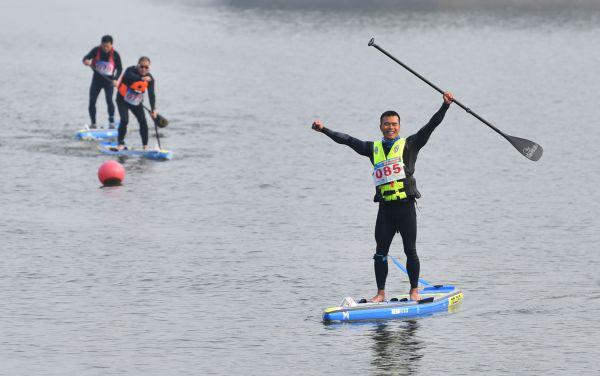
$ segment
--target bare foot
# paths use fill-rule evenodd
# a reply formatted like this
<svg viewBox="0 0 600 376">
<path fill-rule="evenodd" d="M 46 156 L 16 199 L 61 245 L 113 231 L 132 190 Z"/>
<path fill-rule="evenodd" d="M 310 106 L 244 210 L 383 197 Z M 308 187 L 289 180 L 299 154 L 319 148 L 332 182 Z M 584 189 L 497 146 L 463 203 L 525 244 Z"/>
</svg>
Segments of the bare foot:
<svg viewBox="0 0 600 376">
<path fill-rule="evenodd" d="M 418 288 L 411 288 L 410 291 L 410 300 L 412 301 L 416 301 L 420 300 L 419 291 L 418 293 Z"/>
<path fill-rule="evenodd" d="M 381 302 L 385 301 L 385 291 L 383 290 L 379 290 L 377 294 L 372 298 L 368 301 L 371 302 Z"/>
</svg>

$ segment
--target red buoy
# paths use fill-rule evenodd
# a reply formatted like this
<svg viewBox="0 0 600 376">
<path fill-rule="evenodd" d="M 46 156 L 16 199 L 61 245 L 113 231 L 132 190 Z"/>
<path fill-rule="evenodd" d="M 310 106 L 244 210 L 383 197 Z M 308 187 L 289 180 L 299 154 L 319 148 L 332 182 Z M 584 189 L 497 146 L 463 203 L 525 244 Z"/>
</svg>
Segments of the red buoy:
<svg viewBox="0 0 600 376">
<path fill-rule="evenodd" d="M 125 170 L 123 166 L 118 162 L 113 160 L 108 161 L 103 163 L 98 170 L 98 177 L 101 183 L 105 186 L 115 186 L 121 184 L 125 177 Z"/>
</svg>

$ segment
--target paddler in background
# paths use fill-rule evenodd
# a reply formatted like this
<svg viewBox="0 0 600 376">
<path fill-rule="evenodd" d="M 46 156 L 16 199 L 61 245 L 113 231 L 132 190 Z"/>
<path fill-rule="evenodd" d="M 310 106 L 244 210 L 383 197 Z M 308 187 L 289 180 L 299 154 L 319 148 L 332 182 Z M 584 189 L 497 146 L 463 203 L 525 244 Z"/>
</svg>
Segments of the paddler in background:
<svg viewBox="0 0 600 376">
<path fill-rule="evenodd" d="M 123 150 L 125 147 L 125 137 L 127 133 L 127 127 L 129 120 L 128 110 L 132 112 L 138 121 L 140 128 L 140 133 L 144 150 L 148 150 L 148 128 L 144 112 L 143 99 L 145 92 L 148 92 L 152 118 L 156 120 L 157 114 L 155 104 L 154 77 L 149 73 L 151 61 L 148 57 L 144 56 L 139 58 L 137 65 L 129 67 L 125 70 L 124 74 L 118 87 L 118 92 L 116 101 L 120 117 L 120 123 L 118 137 L 118 150 Z"/>
<path fill-rule="evenodd" d="M 96 104 L 97 98 L 101 90 L 104 88 L 109 117 L 109 127 L 114 129 L 114 115 L 115 109 L 113 101 L 113 89 L 117 84 L 117 79 L 122 72 L 122 65 L 120 55 L 113 47 L 113 38 L 109 35 L 104 35 L 101 39 L 101 45 L 93 48 L 83 59 L 83 64 L 90 66 L 94 69 L 93 77 L 90 88 L 89 97 L 89 113 L 91 121 L 90 128 L 94 129 L 97 128 L 96 121 Z"/>
<path fill-rule="evenodd" d="M 374 267 L 378 293 L 369 301 L 380 302 L 385 300 L 385 285 L 388 272 L 387 254 L 395 233 L 399 232 L 403 241 L 404 251 L 407 257 L 406 266 L 410 282 L 410 300 L 419 300 L 418 285 L 420 264 L 416 249 L 417 224 L 415 206 L 415 200 L 421 196 L 416 187 L 416 182 L 413 176 L 418 152 L 427 142 L 434 129 L 441 123 L 453 99 L 453 94 L 446 92 L 443 96 L 443 104 L 426 125 L 416 133 L 406 138 L 400 138 L 400 117 L 395 111 L 385 111 L 380 118 L 380 127 L 383 137 L 381 141 L 362 141 L 343 133 L 335 132 L 325 127 L 319 119 L 312 123 L 312 129 L 325 134 L 336 142 L 350 147 L 359 154 L 369 158 L 374 167 L 373 178 L 376 188 L 374 201 L 380 203 L 375 228 L 376 251 L 374 257 Z"/>
</svg>

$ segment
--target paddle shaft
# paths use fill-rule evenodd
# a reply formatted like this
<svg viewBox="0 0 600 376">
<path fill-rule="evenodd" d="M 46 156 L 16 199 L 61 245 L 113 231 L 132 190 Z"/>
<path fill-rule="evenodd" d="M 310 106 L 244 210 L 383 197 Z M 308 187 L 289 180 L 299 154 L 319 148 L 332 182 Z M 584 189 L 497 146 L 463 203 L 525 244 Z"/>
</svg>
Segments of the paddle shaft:
<svg viewBox="0 0 600 376">
<path fill-rule="evenodd" d="M 440 93 L 444 95 L 445 91 L 441 89 L 437 86 L 418 73 L 398 59 L 376 44 L 372 40 L 368 45 L 374 47 L 407 70 Z M 489 127 L 505 138 L 510 141 L 507 135 L 491 124 L 486 120 L 466 106 L 457 100 L 455 99 L 452 101 L 457 105 Z"/>
<path fill-rule="evenodd" d="M 159 149 L 163 150 L 162 149 L 160 141 L 160 137 L 159 136 L 157 123 L 158 122 L 154 121 L 154 125 L 155 131 L 156 136 Z"/>
<path fill-rule="evenodd" d="M 455 99 L 453 102 L 480 121 L 502 136 L 504 138 L 518 151 L 527 158 L 533 161 L 539 160 L 543 154 L 543 148 L 538 144 L 532 141 L 522 138 L 509 135 L 501 131 L 486 120 Z M 374 42 L 374 37 L 369 41 L 368 45 L 374 47 L 426 83 L 437 91 L 443 94 L 444 91 L 432 83 L 421 75 L 376 44 Z"/>
</svg>

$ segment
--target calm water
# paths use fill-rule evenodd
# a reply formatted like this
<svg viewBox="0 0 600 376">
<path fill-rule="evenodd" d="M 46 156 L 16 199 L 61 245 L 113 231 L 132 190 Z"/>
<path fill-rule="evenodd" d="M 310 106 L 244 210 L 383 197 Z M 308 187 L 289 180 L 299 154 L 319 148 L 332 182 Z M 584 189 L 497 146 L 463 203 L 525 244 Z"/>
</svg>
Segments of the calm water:
<svg viewBox="0 0 600 376">
<path fill-rule="evenodd" d="M 550 8 L 532 11 L 491 9 L 469 12 L 467 7 L 438 11 L 416 8 L 377 11 L 346 7 L 343 11 L 300 9 L 284 10 L 274 2 L 231 3 L 108 1 L 99 12 L 96 3 L 72 0 L 45 2 L 9 0 L 0 4 L 0 64 L 4 73 L 0 98 L 3 129 L 0 139 L 0 210 L 0 375 L 319 375 L 323 374 L 410 375 L 598 374 L 600 293 L 598 143 L 600 41 L 599 10 L 592 6 L 585 12 Z M 367 297 L 375 292 L 372 264 L 374 215 L 369 161 L 308 128 L 317 116 L 329 126 L 362 139 L 378 139 L 377 120 L 382 111 L 395 108 L 403 117 L 402 135 L 413 134 L 438 109 L 442 97 L 366 44 L 373 35 L 381 45 L 508 133 L 538 141 L 546 151 L 538 163 L 529 162 L 499 136 L 454 105 L 419 157 L 416 174 L 421 191 L 418 246 L 424 279 L 462 286 L 466 297 L 458 312 L 409 321 L 325 326 L 320 319 L 322 308 L 338 303 L 343 296 Z M 90 73 L 79 60 L 106 33 L 111 33 L 127 67 L 143 54 L 152 57 L 159 109 L 172 121 L 160 140 L 176 157 L 166 164 L 128 158 L 125 186 L 100 190 L 95 171 L 104 160 L 92 144 L 73 141 L 72 134 L 86 122 Z M 407 277 L 391 268 L 388 285 L 390 292 L 406 292 Z M 135 120 L 127 139 L 132 146 L 140 143 Z M 101 99 L 97 102 L 100 123 L 107 118 Z M 404 256 L 397 238 L 390 253 Z"/>
</svg>

